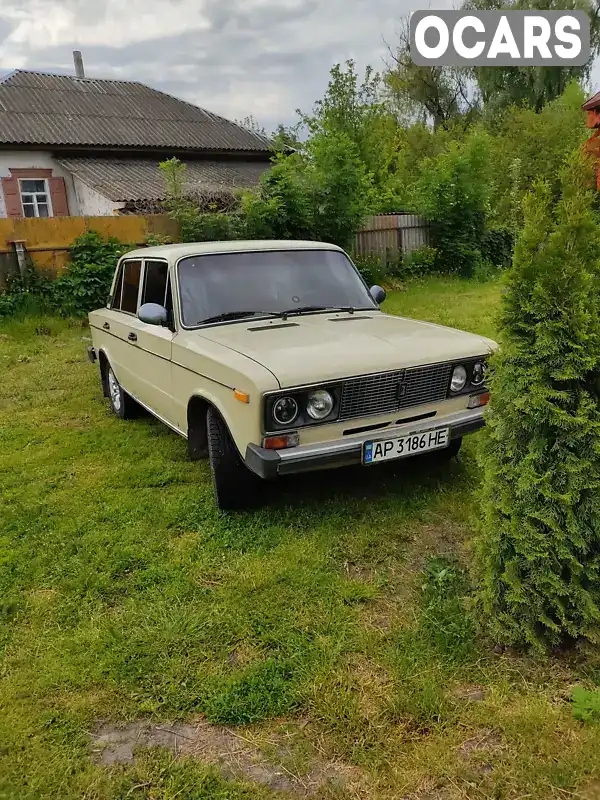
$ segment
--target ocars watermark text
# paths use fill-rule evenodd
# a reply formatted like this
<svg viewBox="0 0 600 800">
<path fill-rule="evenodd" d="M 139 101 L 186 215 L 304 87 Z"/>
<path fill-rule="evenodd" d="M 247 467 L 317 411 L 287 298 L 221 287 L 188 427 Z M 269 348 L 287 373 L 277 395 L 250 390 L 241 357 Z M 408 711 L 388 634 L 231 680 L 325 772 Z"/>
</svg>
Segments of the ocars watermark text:
<svg viewBox="0 0 600 800">
<path fill-rule="evenodd" d="M 590 58 L 590 26 L 588 14 L 582 10 L 560 11 L 511 11 L 419 11 L 412 13 L 410 21 L 410 50 L 413 61 L 419 65 L 476 66 L 513 66 L 565 65 L 582 66 Z"/>
</svg>

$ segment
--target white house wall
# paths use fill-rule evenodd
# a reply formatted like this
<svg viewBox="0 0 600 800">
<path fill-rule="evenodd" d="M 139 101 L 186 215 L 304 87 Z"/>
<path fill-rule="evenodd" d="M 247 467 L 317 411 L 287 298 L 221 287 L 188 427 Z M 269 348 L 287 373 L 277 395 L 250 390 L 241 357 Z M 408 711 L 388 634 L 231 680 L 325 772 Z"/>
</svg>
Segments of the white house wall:
<svg viewBox="0 0 600 800">
<path fill-rule="evenodd" d="M 69 208 L 69 213 L 75 216 L 81 214 L 77 197 L 75 192 L 73 176 L 62 167 L 49 153 L 41 151 L 13 150 L 11 151 L 0 151 L 0 177 L 11 177 L 10 169 L 52 169 L 53 177 L 64 177 Z M 7 217 L 3 193 L 0 190 L 0 217 Z"/>
<path fill-rule="evenodd" d="M 84 183 L 78 177 L 73 176 L 74 189 L 77 200 L 80 215 L 85 216 L 111 216 L 124 204 L 115 201 L 111 201 Z"/>
</svg>

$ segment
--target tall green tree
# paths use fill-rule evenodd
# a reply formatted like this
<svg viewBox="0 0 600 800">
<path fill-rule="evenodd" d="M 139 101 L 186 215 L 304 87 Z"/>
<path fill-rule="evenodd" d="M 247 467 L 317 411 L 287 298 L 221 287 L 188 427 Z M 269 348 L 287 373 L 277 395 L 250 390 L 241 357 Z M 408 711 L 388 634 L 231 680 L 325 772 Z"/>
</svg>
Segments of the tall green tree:
<svg viewBox="0 0 600 800">
<path fill-rule="evenodd" d="M 522 224 L 522 200 L 536 179 L 543 179 L 548 182 L 554 197 L 559 196 L 561 170 L 566 158 L 584 143 L 589 134 L 581 106 L 584 101 L 584 94 L 578 82 L 571 82 L 560 97 L 551 101 L 539 112 L 528 106 L 512 106 L 499 112 L 486 126 L 491 134 L 492 157 L 489 163 L 488 179 L 493 185 L 494 202 L 491 212 L 494 223 L 500 226 L 512 228 L 515 223 L 520 228 Z"/>
<path fill-rule="evenodd" d="M 362 78 L 358 74 L 355 63 L 350 59 L 343 65 L 337 64 L 331 69 L 328 87 L 323 98 L 315 103 L 311 113 L 305 114 L 298 112 L 307 132 L 307 144 L 316 137 L 333 136 L 340 144 L 343 139 L 350 143 L 367 172 L 371 174 L 384 206 L 388 203 L 394 206 L 394 200 L 385 197 L 388 193 L 394 194 L 394 177 L 397 170 L 397 141 L 399 131 L 397 121 L 388 106 L 384 95 L 382 77 L 368 66 Z M 381 211 L 390 210 L 382 206 Z"/>
<path fill-rule="evenodd" d="M 500 109 L 508 106 L 525 104 L 539 112 L 546 104 L 562 95 L 568 85 L 573 81 L 585 82 L 589 79 L 594 60 L 599 51 L 600 41 L 600 20 L 598 6 L 594 0 L 468 0 L 462 8 L 478 10 L 585 10 L 590 18 L 591 46 L 591 56 L 583 66 L 561 65 L 530 67 L 499 66 L 473 68 L 473 74 L 479 88 L 483 104 L 489 113 L 496 113 Z"/>
<path fill-rule="evenodd" d="M 468 69 L 444 66 L 425 66 L 415 64 L 411 57 L 410 48 L 409 21 L 405 19 L 402 23 L 396 47 L 390 49 L 390 61 L 384 76 L 390 103 L 398 117 L 406 126 L 413 122 L 431 123 L 436 131 L 440 129 L 450 130 L 457 126 L 464 130 L 479 116 L 480 106 L 478 93 L 473 91 Z"/>
<path fill-rule="evenodd" d="M 331 134 L 317 133 L 305 144 L 303 153 L 279 157 L 273 168 L 262 176 L 258 190 L 244 194 L 242 205 L 242 224 L 247 238 L 304 239 L 325 241 L 344 247 L 349 247 L 366 214 L 371 210 L 369 203 L 372 197 L 372 176 L 367 172 L 354 144 L 345 133 Z"/>
<path fill-rule="evenodd" d="M 496 357 L 491 383 L 492 403 L 480 458 L 483 472 L 482 530 L 477 543 L 477 561 L 482 583 L 480 601 L 497 639 L 506 644 L 552 646 L 582 637 L 600 643 L 600 314 L 600 229 L 593 208 L 592 176 L 589 165 L 579 152 L 569 160 L 562 173 L 562 195 L 554 212 L 550 187 L 541 181 L 525 201 L 525 225 L 519 238 L 505 290 L 501 320 L 501 353 Z"/>
</svg>

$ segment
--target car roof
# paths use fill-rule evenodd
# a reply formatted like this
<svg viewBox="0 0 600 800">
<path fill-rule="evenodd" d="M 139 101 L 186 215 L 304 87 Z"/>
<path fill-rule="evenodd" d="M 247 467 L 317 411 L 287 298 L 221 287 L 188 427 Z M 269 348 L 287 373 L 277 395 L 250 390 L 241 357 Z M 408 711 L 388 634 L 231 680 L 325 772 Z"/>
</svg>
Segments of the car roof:
<svg viewBox="0 0 600 800">
<path fill-rule="evenodd" d="M 265 251 L 296 250 L 327 250 L 343 252 L 342 248 L 332 244 L 312 241 L 286 240 L 241 240 L 237 241 L 209 242 L 163 245 L 136 249 L 125 254 L 126 258 L 164 258 L 174 262 L 183 257 L 211 254 Z"/>
</svg>

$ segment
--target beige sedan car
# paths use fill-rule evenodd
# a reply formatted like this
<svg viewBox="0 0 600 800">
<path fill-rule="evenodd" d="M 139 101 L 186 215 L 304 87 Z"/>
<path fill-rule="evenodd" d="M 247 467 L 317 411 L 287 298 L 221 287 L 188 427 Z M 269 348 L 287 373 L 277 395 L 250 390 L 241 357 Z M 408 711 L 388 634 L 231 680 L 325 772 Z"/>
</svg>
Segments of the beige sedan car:
<svg viewBox="0 0 600 800">
<path fill-rule="evenodd" d="M 191 459 L 210 459 L 217 504 L 222 509 L 242 508 L 255 502 L 261 482 L 294 473 L 357 464 L 370 468 L 380 463 L 433 451 L 448 456 L 457 454 L 463 437 L 484 425 L 484 408 L 490 398 L 485 384 L 486 360 L 498 345 L 483 337 L 436 325 L 386 314 L 379 309 L 386 293 L 379 287 L 368 288 L 347 254 L 338 247 L 324 243 L 293 241 L 239 241 L 151 247 L 130 252 L 118 262 L 107 307 L 89 313 L 93 342 L 88 356 L 99 365 L 103 390 L 115 414 L 122 418 L 134 416 L 140 405 L 187 440 Z"/>
</svg>

